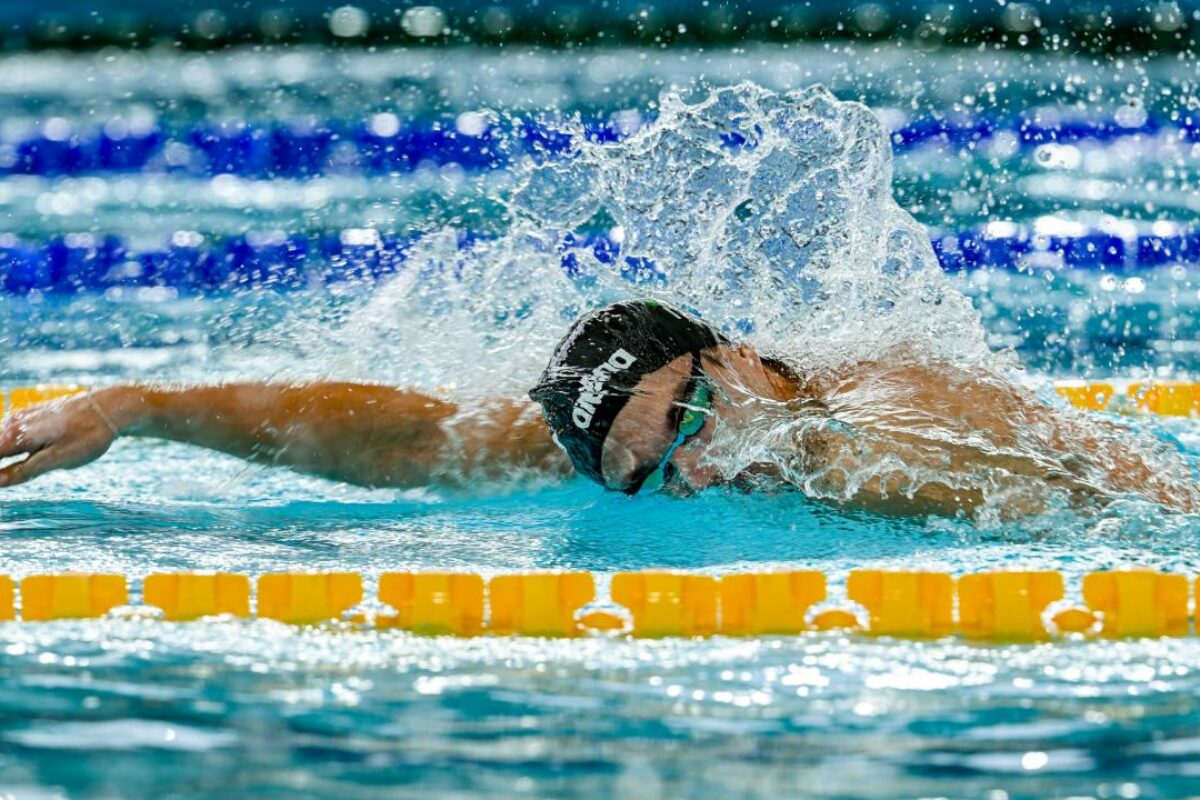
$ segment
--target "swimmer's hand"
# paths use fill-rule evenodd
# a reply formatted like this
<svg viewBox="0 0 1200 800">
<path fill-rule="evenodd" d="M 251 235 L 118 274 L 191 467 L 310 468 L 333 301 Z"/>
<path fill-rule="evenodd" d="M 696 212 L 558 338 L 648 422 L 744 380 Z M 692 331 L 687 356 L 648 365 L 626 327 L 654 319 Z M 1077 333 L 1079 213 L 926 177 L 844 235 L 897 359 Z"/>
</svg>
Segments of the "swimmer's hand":
<svg viewBox="0 0 1200 800">
<path fill-rule="evenodd" d="M 53 470 L 74 468 L 92 462 L 106 453 L 118 435 L 119 429 L 103 408 L 95 393 L 72 397 L 18 411 L 8 417 L 0 431 L 0 460 L 22 456 L 26 457 L 0 470 L 0 487 L 16 486 Z"/>
</svg>

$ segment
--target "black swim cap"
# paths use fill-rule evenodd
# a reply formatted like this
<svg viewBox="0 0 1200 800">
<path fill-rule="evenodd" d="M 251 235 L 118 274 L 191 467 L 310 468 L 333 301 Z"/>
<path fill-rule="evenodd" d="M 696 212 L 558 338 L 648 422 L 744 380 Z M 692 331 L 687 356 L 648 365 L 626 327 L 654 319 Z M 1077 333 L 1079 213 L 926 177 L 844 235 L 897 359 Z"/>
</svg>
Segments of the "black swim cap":
<svg viewBox="0 0 1200 800">
<path fill-rule="evenodd" d="M 591 312 L 578 319 L 559 345 L 530 397 L 539 402 L 558 444 L 564 449 L 579 472 L 603 485 L 601 458 L 603 444 L 616 416 L 628 401 L 639 380 L 681 356 L 729 341 L 713 327 L 675 308 L 649 299 L 616 303 Z"/>
</svg>

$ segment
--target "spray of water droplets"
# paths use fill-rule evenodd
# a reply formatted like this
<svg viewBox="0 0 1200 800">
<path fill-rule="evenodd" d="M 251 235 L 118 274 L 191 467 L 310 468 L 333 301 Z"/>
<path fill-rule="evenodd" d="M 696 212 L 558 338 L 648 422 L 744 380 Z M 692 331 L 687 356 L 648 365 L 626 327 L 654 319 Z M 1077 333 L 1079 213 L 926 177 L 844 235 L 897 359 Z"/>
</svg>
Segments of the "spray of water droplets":
<svg viewBox="0 0 1200 800">
<path fill-rule="evenodd" d="M 340 363 L 381 379 L 428 387 L 453 387 L 463 396 L 522 392 L 530 386 L 571 322 L 588 308 L 628 297 L 653 297 L 692 310 L 732 334 L 804 367 L 826 366 L 872 357 L 899 345 L 935 358 L 996 364 L 970 303 L 946 283 L 923 230 L 891 197 L 891 145 L 878 119 L 864 105 L 840 101 L 819 86 L 782 95 L 748 83 L 713 91 L 693 104 L 674 94 L 663 95 L 657 120 L 622 142 L 600 144 L 576 134 L 570 153 L 529 165 L 506 200 L 510 216 L 505 234 L 464 248 L 453 230 L 428 235 L 410 252 L 407 271 L 381 290 L 350 320 L 340 337 L 351 356 Z M 619 255 L 607 258 L 583 236 L 598 229 L 619 241 Z"/>
</svg>

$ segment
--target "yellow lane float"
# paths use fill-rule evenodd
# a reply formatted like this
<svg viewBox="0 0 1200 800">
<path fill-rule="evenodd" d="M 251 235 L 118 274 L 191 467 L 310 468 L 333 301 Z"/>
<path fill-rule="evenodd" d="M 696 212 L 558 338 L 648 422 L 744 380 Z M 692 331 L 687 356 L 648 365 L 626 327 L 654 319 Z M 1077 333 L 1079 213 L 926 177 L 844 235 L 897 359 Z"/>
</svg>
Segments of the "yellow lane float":
<svg viewBox="0 0 1200 800">
<path fill-rule="evenodd" d="M 231 573 L 154 573 L 141 580 L 142 603 L 159 610 L 164 621 L 187 621 L 214 617 L 263 618 L 300 626 L 340 622 L 356 627 L 403 630 L 422 635 L 571 637 L 622 633 L 643 638 L 728 636 L 737 637 L 786 636 L 812 631 L 856 630 L 868 636 L 925 639 L 957 635 L 973 641 L 1003 643 L 1043 642 L 1073 634 L 1110 639 L 1189 636 L 1193 628 L 1189 601 L 1200 586 L 1182 575 L 1135 569 L 1088 573 L 1082 579 L 1073 605 L 1063 576 L 1056 572 L 994 571 L 958 577 L 936 572 L 857 570 L 849 572 L 842 592 L 830 592 L 828 577 L 817 571 L 779 571 L 718 576 L 674 571 L 629 572 L 612 575 L 607 599 L 596 589 L 603 582 L 590 573 L 544 571 L 494 576 L 488 579 L 473 573 L 395 572 L 379 575 L 376 599 L 388 612 L 362 613 L 366 578 L 356 573 L 270 573 L 257 578 Z M 121 575 L 66 573 L 28 576 L 19 582 L 0 575 L 0 619 L 30 622 L 94 618 L 126 613 L 133 581 Z"/>
</svg>

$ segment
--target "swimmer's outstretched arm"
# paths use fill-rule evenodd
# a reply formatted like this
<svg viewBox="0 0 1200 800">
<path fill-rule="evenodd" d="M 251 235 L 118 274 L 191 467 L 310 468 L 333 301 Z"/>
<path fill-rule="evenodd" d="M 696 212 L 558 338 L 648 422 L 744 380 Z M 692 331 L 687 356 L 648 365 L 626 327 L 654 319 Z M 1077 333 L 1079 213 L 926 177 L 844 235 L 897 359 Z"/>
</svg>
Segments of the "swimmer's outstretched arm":
<svg viewBox="0 0 1200 800">
<path fill-rule="evenodd" d="M 529 401 L 497 400 L 466 411 L 454 404 L 424 394 L 379 385 L 329 382 L 301 384 L 249 383 L 194 387 L 117 386 L 12 414 L 0 432 L 0 459 L 23 455 L 27 458 L 0 470 L 0 486 L 13 486 L 53 470 L 78 467 L 103 455 L 118 436 L 140 436 L 194 444 L 262 463 L 285 466 L 322 477 L 368 486 L 411 487 L 468 480 L 472 476 L 510 474 L 513 470 L 535 469 L 567 474 L 570 468 L 533 405 Z"/>
</svg>

